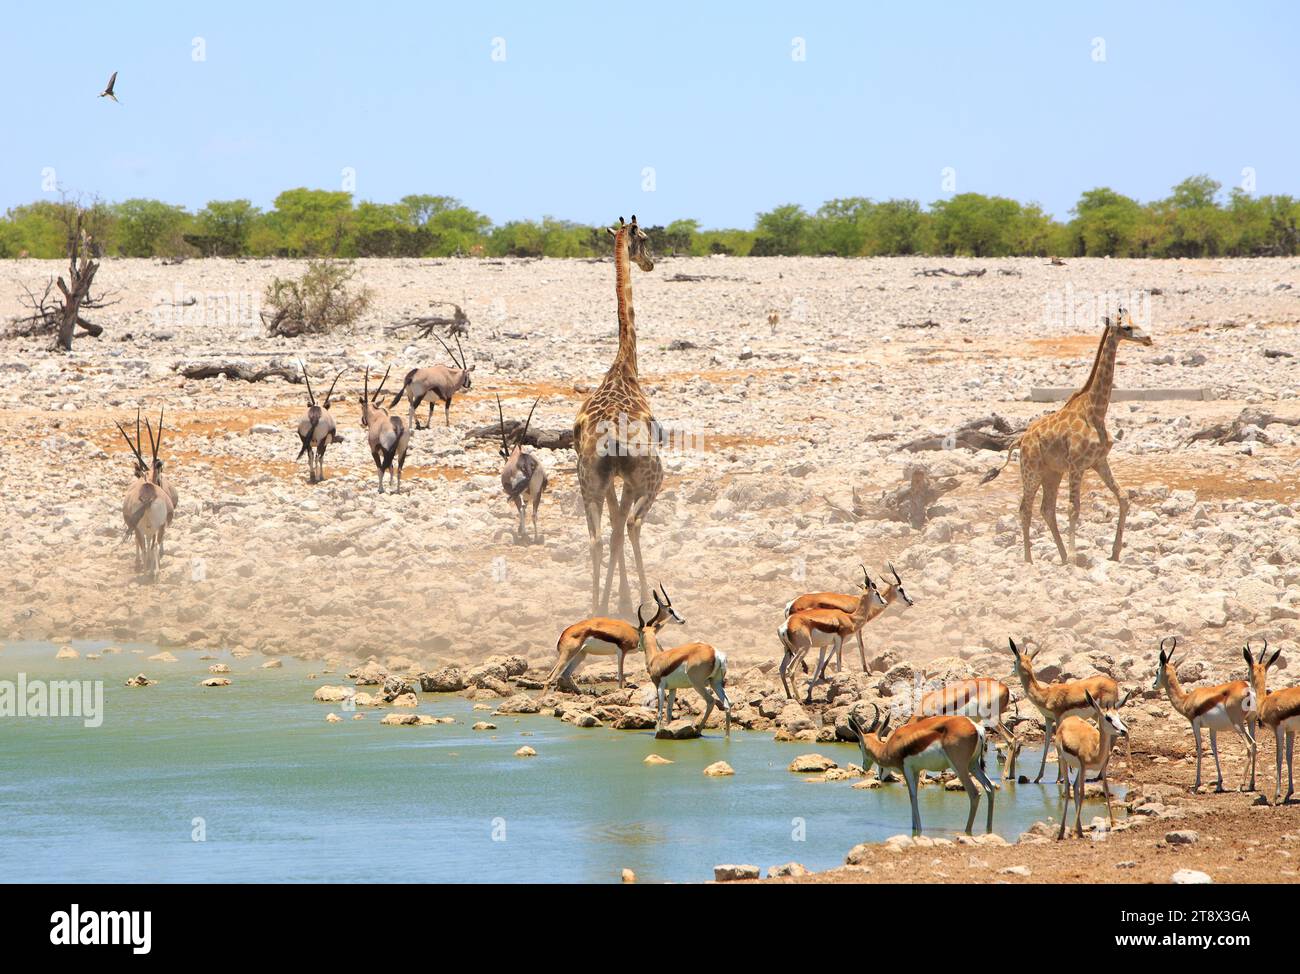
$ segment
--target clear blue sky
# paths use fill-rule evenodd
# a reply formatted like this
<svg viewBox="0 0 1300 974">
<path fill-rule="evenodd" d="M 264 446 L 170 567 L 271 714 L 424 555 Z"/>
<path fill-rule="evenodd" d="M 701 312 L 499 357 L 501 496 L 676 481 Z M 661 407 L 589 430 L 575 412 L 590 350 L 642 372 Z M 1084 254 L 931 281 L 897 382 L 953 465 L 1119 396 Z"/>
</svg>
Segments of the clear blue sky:
<svg viewBox="0 0 1300 974">
<path fill-rule="evenodd" d="M 343 167 L 356 170 L 356 198 L 388 202 L 413 191 L 453 195 L 498 221 L 549 215 L 601 224 L 635 210 L 647 224 L 694 216 L 706 226 L 750 226 L 755 212 L 789 201 L 810 207 L 840 196 L 942 198 L 941 170 L 955 168 L 957 190 L 1009 195 L 1065 217 L 1083 189 L 1104 184 L 1144 200 L 1159 197 L 1184 176 L 1205 172 L 1231 187 L 1253 166 L 1259 193 L 1300 193 L 1299 7 L 1285 3 L 916 4 L 711 2 L 483 3 L 100 2 L 7 5 L 0 35 L 4 137 L 0 159 L 0 209 L 42 197 L 41 170 L 52 166 L 63 187 L 114 201 L 145 195 L 196 208 L 210 199 L 247 198 L 264 207 L 285 187 L 340 188 Z M 120 105 L 95 97 L 115 69 Z M 642 190 L 643 167 L 654 167 L 655 191 Z M 791 58 L 795 37 L 806 42 L 806 61 Z M 191 57 L 195 36 L 206 43 L 206 60 Z M 493 60 L 494 38 L 505 39 L 505 60 Z M 1094 38 L 1104 38 L 1105 61 L 1094 61 Z"/>
</svg>

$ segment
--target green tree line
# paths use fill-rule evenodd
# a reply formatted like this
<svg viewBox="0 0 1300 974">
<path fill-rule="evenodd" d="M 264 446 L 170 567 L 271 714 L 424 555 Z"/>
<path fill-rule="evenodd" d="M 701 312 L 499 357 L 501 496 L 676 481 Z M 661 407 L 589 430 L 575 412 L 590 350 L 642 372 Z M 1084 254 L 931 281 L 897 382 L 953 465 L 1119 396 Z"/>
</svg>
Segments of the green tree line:
<svg viewBox="0 0 1300 974">
<path fill-rule="evenodd" d="M 1236 187 L 1224 197 L 1221 184 L 1202 174 L 1180 182 L 1166 199 L 1143 203 L 1103 186 L 1083 192 L 1066 222 L 1055 220 L 1035 204 L 966 192 L 923 206 L 916 200 L 849 198 L 828 201 L 812 213 L 792 203 L 758 214 L 751 229 L 702 229 L 697 220 L 685 219 L 647 228 L 655 254 L 680 254 L 884 256 L 888 255 L 1190 257 L 1285 255 L 1300 254 L 1300 200 L 1287 195 L 1253 196 Z M 498 223 L 449 196 L 409 195 L 394 203 L 357 202 L 346 192 L 298 188 L 282 192 L 265 212 L 247 200 L 212 201 L 196 212 L 157 200 L 137 199 L 95 206 L 96 244 L 103 255 L 136 257 L 233 256 L 338 257 L 420 257 L 471 256 L 592 257 L 609 253 L 605 229 L 553 218 Z M 0 221 L 0 257 L 60 258 L 66 247 L 62 202 L 40 201 L 10 209 Z"/>
</svg>

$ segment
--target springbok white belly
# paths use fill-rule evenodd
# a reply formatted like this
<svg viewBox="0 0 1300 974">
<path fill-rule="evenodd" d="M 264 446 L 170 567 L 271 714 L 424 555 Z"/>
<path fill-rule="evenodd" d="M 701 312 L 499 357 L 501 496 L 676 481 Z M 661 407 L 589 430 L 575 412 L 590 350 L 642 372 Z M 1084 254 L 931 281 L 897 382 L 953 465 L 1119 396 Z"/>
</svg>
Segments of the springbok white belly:
<svg viewBox="0 0 1300 974">
<path fill-rule="evenodd" d="M 1226 731 L 1234 728 L 1226 706 L 1220 704 L 1206 711 L 1195 720 L 1197 724 L 1202 730 L 1219 731 Z"/>
<path fill-rule="evenodd" d="M 591 655 L 604 656 L 610 656 L 617 655 L 620 650 L 619 645 L 596 637 L 588 637 L 582 645 L 580 651 Z"/>
<path fill-rule="evenodd" d="M 941 772 L 951 767 L 951 763 L 941 743 L 936 740 L 920 752 L 905 759 L 905 768 L 918 771 Z"/>
</svg>

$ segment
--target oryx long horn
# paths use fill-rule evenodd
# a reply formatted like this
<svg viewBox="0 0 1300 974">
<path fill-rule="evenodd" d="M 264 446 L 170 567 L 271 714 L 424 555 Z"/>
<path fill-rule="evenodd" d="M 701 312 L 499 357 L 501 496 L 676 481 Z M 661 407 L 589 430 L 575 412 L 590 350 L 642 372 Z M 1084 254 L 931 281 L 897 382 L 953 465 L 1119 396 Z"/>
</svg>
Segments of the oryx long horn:
<svg viewBox="0 0 1300 974">
<path fill-rule="evenodd" d="M 455 354 L 451 352 L 449 346 L 435 333 L 433 336 L 444 349 L 457 367 L 459 367 L 459 363 L 457 363 Z"/>
<path fill-rule="evenodd" d="M 503 449 L 508 453 L 510 452 L 505 429 L 503 412 L 499 393 L 496 397 L 498 406 L 500 429 Z"/>
<path fill-rule="evenodd" d="M 309 405 L 315 405 L 315 399 L 313 394 L 307 369 L 307 368 L 300 358 L 300 366 L 302 370 L 303 376 L 306 383 L 309 397 Z"/>
<path fill-rule="evenodd" d="M 459 331 L 454 336 L 460 356 L 459 368 L 463 369 L 467 369 L 467 360 L 464 354 L 459 338 Z"/>
<path fill-rule="evenodd" d="M 376 391 L 372 400 L 372 403 L 377 403 L 382 392 L 383 387 L 389 374 L 391 371 L 391 364 L 386 371 Z"/>
<path fill-rule="evenodd" d="M 128 444 L 136 458 L 141 468 L 146 466 L 135 443 L 132 442 L 131 439 L 121 424 L 115 421 L 115 424 Z"/>
<path fill-rule="evenodd" d="M 328 409 L 334 389 L 339 377 L 347 371 L 346 366 L 338 371 L 331 385 L 324 402 L 324 408 Z"/>
<path fill-rule="evenodd" d="M 151 446 L 152 459 L 156 461 L 157 457 L 157 448 L 152 427 L 147 417 L 145 420 L 145 428 L 149 438 Z"/>
<path fill-rule="evenodd" d="M 518 439 L 518 443 L 521 448 L 524 444 L 525 439 L 531 420 L 531 416 L 532 416 L 536 406 L 540 400 L 540 396 L 535 399 L 533 406 L 531 408 L 522 431 Z"/>
<path fill-rule="evenodd" d="M 159 424 L 157 434 L 157 439 L 155 451 L 155 461 L 157 458 L 157 454 L 161 452 L 164 422 L 164 407 L 160 406 Z"/>
</svg>

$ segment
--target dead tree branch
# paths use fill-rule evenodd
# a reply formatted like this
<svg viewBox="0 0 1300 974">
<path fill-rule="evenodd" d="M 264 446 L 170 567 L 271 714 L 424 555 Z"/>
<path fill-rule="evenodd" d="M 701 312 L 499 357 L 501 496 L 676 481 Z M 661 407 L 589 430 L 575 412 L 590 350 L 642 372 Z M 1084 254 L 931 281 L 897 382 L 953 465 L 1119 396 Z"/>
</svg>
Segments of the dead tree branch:
<svg viewBox="0 0 1300 974">
<path fill-rule="evenodd" d="M 197 362 L 179 363 L 173 368 L 183 376 L 190 379 L 211 379 L 223 374 L 229 379 L 251 382 L 257 382 L 273 376 L 279 377 L 290 383 L 302 384 L 302 372 L 295 366 L 273 363 L 258 365 L 240 361 L 222 362 Z"/>
<path fill-rule="evenodd" d="M 1265 427 L 1273 423 L 1291 426 L 1300 426 L 1300 418 L 1292 419 L 1283 417 L 1254 408 L 1246 407 L 1230 424 L 1217 424 L 1206 428 L 1194 434 L 1185 441 L 1184 447 L 1198 441 L 1210 440 L 1220 445 L 1251 440 L 1267 444 L 1271 442 L 1264 432 Z"/>
<path fill-rule="evenodd" d="M 557 450 L 574 448 L 574 437 L 572 428 L 560 430 L 546 430 L 530 427 L 522 440 L 524 444 L 544 449 Z M 499 423 L 467 430 L 466 437 L 474 439 L 491 439 L 499 444 L 502 437 L 501 425 Z M 507 420 L 505 424 L 505 438 L 514 443 L 525 423 L 518 420 Z"/>
<path fill-rule="evenodd" d="M 454 308 L 452 317 L 437 315 L 416 317 L 388 326 L 384 329 L 387 334 L 395 334 L 406 329 L 414 329 L 416 339 L 428 339 L 436 329 L 442 329 L 448 338 L 458 335 L 468 335 L 470 321 L 460 305 L 446 301 L 434 302 Z"/>
<path fill-rule="evenodd" d="M 1023 433 L 1023 427 L 1013 427 L 1004 417 L 993 415 L 970 421 L 951 433 L 921 437 L 900 446 L 899 449 L 911 452 L 950 450 L 957 448 L 1003 452 Z M 984 427 L 992 427 L 992 432 L 985 430 Z"/>
</svg>

